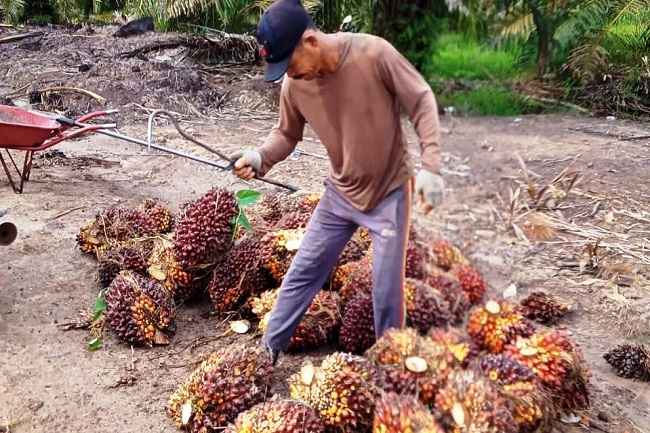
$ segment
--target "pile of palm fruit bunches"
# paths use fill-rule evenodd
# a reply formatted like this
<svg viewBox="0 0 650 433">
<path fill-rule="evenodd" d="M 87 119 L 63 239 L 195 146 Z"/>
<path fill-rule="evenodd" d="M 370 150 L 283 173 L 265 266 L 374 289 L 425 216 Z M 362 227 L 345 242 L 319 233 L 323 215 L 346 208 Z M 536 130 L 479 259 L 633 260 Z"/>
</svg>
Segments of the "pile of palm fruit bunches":
<svg viewBox="0 0 650 433">
<path fill-rule="evenodd" d="M 485 280 L 458 246 L 429 234 L 414 224 L 409 233 L 405 289 L 407 328 L 390 330 L 376 341 L 372 305 L 372 242 L 368 230 L 360 227 L 345 248 L 322 290 L 317 294 L 293 336 L 288 352 L 280 357 L 280 364 L 294 353 L 325 346 L 333 349 L 316 364 L 305 361 L 288 376 L 278 379 L 270 358 L 255 341 L 237 342 L 214 351 L 169 396 L 166 413 L 179 428 L 192 432 L 399 432 L 494 433 L 549 431 L 561 412 L 579 413 L 589 408 L 591 375 L 577 343 L 552 325 L 568 310 L 549 294 L 538 291 L 519 301 L 487 296 Z M 131 345 L 151 346 L 168 342 L 177 308 L 190 297 L 205 296 L 218 312 L 239 314 L 238 322 L 254 324 L 262 334 L 278 293 L 278 289 L 299 246 L 320 195 L 287 196 L 270 193 L 246 204 L 239 192 L 215 187 L 172 213 L 165 204 L 149 198 L 136 207 L 114 206 L 103 210 L 78 231 L 77 241 L 81 250 L 98 258 L 98 281 L 104 286 L 105 321 L 117 337 Z M 290 394 L 272 396 L 271 385 L 274 380 L 286 380 Z"/>
</svg>

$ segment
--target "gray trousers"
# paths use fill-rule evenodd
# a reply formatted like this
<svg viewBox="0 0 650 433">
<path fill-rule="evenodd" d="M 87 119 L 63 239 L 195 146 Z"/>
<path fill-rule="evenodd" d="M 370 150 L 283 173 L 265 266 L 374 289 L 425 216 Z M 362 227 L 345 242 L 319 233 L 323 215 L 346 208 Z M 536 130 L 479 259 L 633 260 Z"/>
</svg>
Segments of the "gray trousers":
<svg viewBox="0 0 650 433">
<path fill-rule="evenodd" d="M 330 181 L 326 179 L 324 192 L 307 227 L 305 236 L 281 285 L 275 307 L 271 313 L 262 342 L 277 350 L 286 351 L 294 332 L 318 291 L 322 288 L 345 246 L 359 226 L 368 227 L 373 247 L 373 307 L 376 336 L 380 338 L 387 329 L 405 327 L 406 311 L 404 295 L 405 265 L 412 201 L 412 180 L 388 194 L 380 204 L 372 210 L 364 213 L 354 208 Z"/>
</svg>

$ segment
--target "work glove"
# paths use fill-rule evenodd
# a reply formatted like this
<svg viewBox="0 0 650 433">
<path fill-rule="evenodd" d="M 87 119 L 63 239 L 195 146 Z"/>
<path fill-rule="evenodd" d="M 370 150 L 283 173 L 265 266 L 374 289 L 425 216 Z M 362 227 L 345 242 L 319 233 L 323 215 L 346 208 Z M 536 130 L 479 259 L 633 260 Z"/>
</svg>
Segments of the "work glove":
<svg viewBox="0 0 650 433">
<path fill-rule="evenodd" d="M 259 152 L 252 150 L 246 150 L 244 151 L 237 151 L 229 155 L 230 160 L 235 162 L 232 172 L 234 174 L 240 178 L 246 180 L 250 180 L 261 170 L 262 162 L 262 158 Z"/>
<path fill-rule="evenodd" d="M 422 206 L 424 214 L 426 215 L 433 209 L 441 205 L 444 199 L 444 182 L 441 176 L 425 169 L 421 169 L 416 176 L 415 183 L 415 190 L 418 202 Z"/>
</svg>

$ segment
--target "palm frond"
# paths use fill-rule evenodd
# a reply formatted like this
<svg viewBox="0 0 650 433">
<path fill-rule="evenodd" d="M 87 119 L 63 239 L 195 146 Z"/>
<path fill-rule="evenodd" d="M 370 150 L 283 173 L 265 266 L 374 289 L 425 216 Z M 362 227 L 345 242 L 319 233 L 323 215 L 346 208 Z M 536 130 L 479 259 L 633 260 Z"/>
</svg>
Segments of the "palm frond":
<svg viewBox="0 0 650 433">
<path fill-rule="evenodd" d="M 6 24 L 18 23 L 23 12 L 26 6 L 26 0 L 2 0 L 0 3 L 0 8 L 3 12 L 3 19 Z"/>
<path fill-rule="evenodd" d="M 513 21 L 503 27 L 500 32 L 502 36 L 527 36 L 534 28 L 533 17 L 531 13 L 525 13 L 527 14 L 518 17 Z"/>
</svg>

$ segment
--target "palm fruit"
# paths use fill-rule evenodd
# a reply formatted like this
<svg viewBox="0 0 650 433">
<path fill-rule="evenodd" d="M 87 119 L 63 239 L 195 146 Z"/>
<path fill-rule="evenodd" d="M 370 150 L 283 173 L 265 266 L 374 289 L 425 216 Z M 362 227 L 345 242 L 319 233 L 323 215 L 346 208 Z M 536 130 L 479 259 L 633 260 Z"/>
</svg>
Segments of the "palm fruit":
<svg viewBox="0 0 650 433">
<path fill-rule="evenodd" d="M 291 397 L 305 402 L 310 405 L 325 422 L 329 431 L 340 432 L 350 432 L 367 431 L 372 426 L 375 399 L 380 395 L 380 391 L 375 385 L 372 365 L 363 357 L 340 352 L 336 352 L 323 358 L 321 365 L 317 367 L 308 362 L 303 365 L 300 371 L 289 377 L 287 381 Z"/>
<path fill-rule="evenodd" d="M 458 248 L 448 241 L 440 240 L 434 240 L 429 242 L 428 243 L 428 249 L 427 263 L 431 266 L 439 268 L 448 271 L 455 267 L 468 265 L 469 261 Z"/>
<path fill-rule="evenodd" d="M 345 302 L 357 293 L 372 293 L 372 256 L 366 256 L 359 261 L 350 263 L 350 267 L 351 269 L 339 293 L 343 301 Z"/>
<path fill-rule="evenodd" d="M 115 249 L 134 239 L 145 236 L 150 236 L 156 234 L 157 230 L 154 222 L 147 214 L 136 209 L 128 207 L 111 206 L 96 214 L 94 219 L 88 224 L 80 228 L 76 238 L 77 244 L 82 251 L 98 257 L 107 251 Z"/>
<path fill-rule="evenodd" d="M 154 343 L 159 344 L 168 344 L 168 339 L 164 332 L 170 326 L 173 312 L 173 304 L 171 298 L 164 288 L 154 281 L 130 271 L 123 271 L 115 277 L 107 289 L 104 297 L 106 304 L 105 316 L 109 327 L 122 340 L 134 345 L 152 347 Z"/>
<path fill-rule="evenodd" d="M 483 306 L 474 307 L 470 314 L 467 327 L 467 332 L 481 349 L 493 354 L 501 353 L 506 344 L 514 342 L 519 337 L 530 337 L 535 331 L 533 326 L 520 312 L 517 304 L 502 300 L 490 300 Z"/>
<path fill-rule="evenodd" d="M 472 265 L 456 266 L 451 270 L 452 274 L 456 276 L 461 285 L 461 289 L 466 296 L 471 305 L 476 305 L 482 300 L 486 290 L 486 284 L 483 278 L 477 270 Z"/>
<path fill-rule="evenodd" d="M 262 196 L 251 208 L 252 212 L 258 215 L 266 221 L 269 225 L 273 226 L 281 219 L 284 214 L 282 207 L 282 202 L 285 198 L 276 193 L 270 193 Z"/>
<path fill-rule="evenodd" d="M 553 418 L 549 396 L 543 392 L 536 374 L 532 370 L 513 359 L 502 355 L 487 355 L 480 360 L 479 367 L 484 374 L 500 389 L 504 396 L 520 432 L 549 431 Z"/>
<path fill-rule="evenodd" d="M 544 292 L 538 291 L 539 292 L 534 292 L 520 302 L 521 310 L 525 317 L 546 324 L 553 324 L 568 311 L 568 307 L 562 305 L 552 296 Z"/>
<path fill-rule="evenodd" d="M 340 324 L 339 302 L 340 298 L 336 293 L 321 290 L 315 296 L 292 336 L 288 350 L 294 352 L 322 346 L 331 340 Z M 252 312 L 261 319 L 258 325 L 260 332 L 264 332 L 280 289 L 264 292 L 258 297 L 252 298 L 251 303 Z"/>
<path fill-rule="evenodd" d="M 321 419 L 309 405 L 295 400 L 287 399 L 268 401 L 257 404 L 251 408 L 239 414 L 234 423 L 228 426 L 223 433 L 293 433 L 297 432 L 312 433 L 324 433 L 326 428 L 325 422 Z"/>
<path fill-rule="evenodd" d="M 459 363 L 447 361 L 451 358 L 445 348 L 420 335 L 416 329 L 410 328 L 399 329 L 393 328 L 385 332 L 369 350 L 364 354 L 377 368 L 379 372 L 378 385 L 387 392 L 393 392 L 401 394 L 417 395 L 421 402 L 426 405 L 432 404 L 439 387 L 454 366 Z"/>
<path fill-rule="evenodd" d="M 420 279 L 424 277 L 425 264 L 424 257 L 424 252 L 417 234 L 417 228 L 413 225 L 411 225 L 407 242 L 405 273 L 407 278 Z"/>
<path fill-rule="evenodd" d="M 509 410 L 505 399 L 489 379 L 483 377 L 471 370 L 454 369 L 451 373 L 435 398 L 435 412 L 441 425 L 450 433 L 472 432 L 479 433 L 517 433 L 518 429 L 512 415 Z"/>
<path fill-rule="evenodd" d="M 449 303 L 449 307 L 451 314 L 451 320 L 453 324 L 462 322 L 470 308 L 469 299 L 462 290 L 461 285 L 457 278 L 451 274 L 438 269 L 434 269 L 423 279 L 427 284 L 440 292 L 445 300 Z"/>
<path fill-rule="evenodd" d="M 147 198 L 142 202 L 138 208 L 138 210 L 147 214 L 152 221 L 155 227 L 156 233 L 167 233 L 171 231 L 174 223 L 174 219 L 171 212 L 163 203 L 151 198 Z"/>
<path fill-rule="evenodd" d="M 189 204 L 179 216 L 176 228 L 173 237 L 173 247 L 174 257 L 177 262 L 184 270 L 188 270 L 212 265 L 218 261 L 220 257 L 231 245 L 234 233 L 233 220 L 239 213 L 240 209 L 234 193 L 223 188 L 215 187 Z"/>
<path fill-rule="evenodd" d="M 148 264 L 148 259 L 152 249 L 152 242 L 131 242 L 113 251 L 107 252 L 98 258 L 97 277 L 100 283 L 103 287 L 107 287 L 118 274 L 122 270 L 129 270 L 142 275 L 146 275 Z"/>
<path fill-rule="evenodd" d="M 376 336 L 374 324 L 373 302 L 371 293 L 361 292 L 356 294 L 345 304 L 342 314 L 341 325 L 338 336 L 338 345 L 344 351 L 354 354 L 362 354 L 376 342 Z"/>
<path fill-rule="evenodd" d="M 478 358 L 480 354 L 480 349 L 476 343 L 467 335 L 454 328 L 442 329 L 433 327 L 429 331 L 426 336 L 435 344 L 445 348 L 448 353 L 449 364 L 454 364 L 456 361 L 460 367 L 466 367 L 474 360 Z"/>
<path fill-rule="evenodd" d="M 216 311 L 221 312 L 231 311 L 237 308 L 250 297 L 271 289 L 275 283 L 269 274 L 261 265 L 262 257 L 260 253 L 261 236 L 253 233 L 249 233 L 237 241 L 236 245 L 227 253 L 225 259 L 215 267 L 208 289 L 209 294 Z"/>
<path fill-rule="evenodd" d="M 305 234 L 305 229 L 294 229 L 292 230 L 278 230 L 264 235 L 261 241 L 262 243 L 261 251 L 263 258 L 263 265 L 277 282 L 281 282 L 286 274 Z"/>
<path fill-rule="evenodd" d="M 268 388 L 272 381 L 273 368 L 270 357 L 263 347 L 244 344 L 237 344 L 217 349 L 209 355 L 170 396 L 166 410 L 167 415 L 171 418 L 178 428 L 185 428 L 191 432 L 211 432 L 227 426 L 235 421 L 239 414 L 262 402 L 268 394 Z"/>
<path fill-rule="evenodd" d="M 148 260 L 148 271 L 149 276 L 163 285 L 175 300 L 180 301 L 186 300 L 195 294 L 201 285 L 200 281 L 195 281 L 196 271 L 192 272 L 184 270 L 175 259 L 173 249 L 173 243 L 167 238 L 162 236 L 154 239 L 152 251 Z"/>
<path fill-rule="evenodd" d="M 381 396 L 376 403 L 373 419 L 373 428 L 372 433 L 445 433 L 441 426 L 438 425 L 433 415 L 415 396 L 407 395 L 400 395 L 391 392 Z"/>
<path fill-rule="evenodd" d="M 321 193 L 314 193 L 301 197 L 298 203 L 298 207 L 299 211 L 311 214 L 313 213 L 321 199 L 322 195 Z"/>
<path fill-rule="evenodd" d="M 516 360 L 532 370 L 538 377 L 544 388 L 554 396 L 554 404 L 561 409 L 576 410 L 581 410 L 589 407 L 590 382 L 591 376 L 578 345 L 570 340 L 564 333 L 556 330 L 552 330 L 534 334 L 528 338 L 519 338 L 516 343 L 505 346 L 503 354 Z"/>
<path fill-rule="evenodd" d="M 611 365 L 615 370 L 617 375 L 624 378 L 636 379 L 646 381 L 650 381 L 650 348 L 643 344 L 633 344 L 626 343 L 617 346 L 606 353 L 603 356 L 607 363 Z"/>
<path fill-rule="evenodd" d="M 407 313 L 406 322 L 407 326 L 415 328 L 424 334 L 432 327 L 440 327 L 448 325 L 451 320 L 451 314 L 448 302 L 443 298 L 442 294 L 425 283 L 419 280 L 407 278 L 404 284 L 404 291 Z"/>
<path fill-rule="evenodd" d="M 275 231 L 276 230 L 283 230 L 304 229 L 306 228 L 311 218 L 312 214 L 307 212 L 301 211 L 293 211 L 295 212 L 290 212 L 282 216 L 273 227 Z"/>
</svg>

